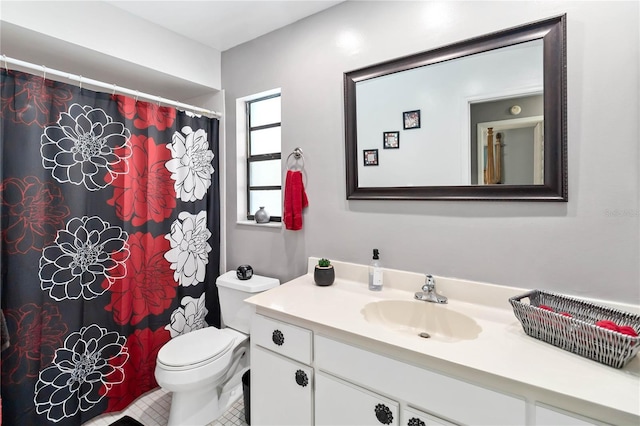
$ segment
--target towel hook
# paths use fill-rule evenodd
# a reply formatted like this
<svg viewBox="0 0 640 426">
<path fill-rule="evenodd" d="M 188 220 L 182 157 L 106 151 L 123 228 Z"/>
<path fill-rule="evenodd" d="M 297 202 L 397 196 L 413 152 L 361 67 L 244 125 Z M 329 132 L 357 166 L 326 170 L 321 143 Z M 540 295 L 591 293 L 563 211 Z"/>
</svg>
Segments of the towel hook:
<svg viewBox="0 0 640 426">
<path fill-rule="evenodd" d="M 301 160 L 302 164 L 301 168 L 303 169 L 304 167 L 304 156 L 302 151 L 301 148 L 297 147 L 288 155 L 287 160 L 287 165 L 288 163 L 290 158 L 293 157 L 297 162 L 297 160 Z M 289 167 L 286 168 L 290 169 Z"/>
</svg>

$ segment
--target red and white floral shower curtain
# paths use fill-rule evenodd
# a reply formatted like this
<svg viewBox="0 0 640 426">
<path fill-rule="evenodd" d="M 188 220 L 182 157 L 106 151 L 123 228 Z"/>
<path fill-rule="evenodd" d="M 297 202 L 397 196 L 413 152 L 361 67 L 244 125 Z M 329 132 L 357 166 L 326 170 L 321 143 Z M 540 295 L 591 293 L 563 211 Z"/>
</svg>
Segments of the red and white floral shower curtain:
<svg viewBox="0 0 640 426">
<path fill-rule="evenodd" d="M 139 395 L 157 386 L 154 376 L 155 361 L 158 350 L 169 339 L 207 325 L 220 326 L 217 290 L 214 284 L 219 272 L 218 120 L 195 115 L 125 97 L 96 92 L 18 72 L 3 70 L 1 75 L 0 142 L 0 280 L 1 309 L 6 321 L 7 347 L 0 353 L 3 424 L 10 425 L 78 425 L 103 412 L 122 410 Z"/>
</svg>

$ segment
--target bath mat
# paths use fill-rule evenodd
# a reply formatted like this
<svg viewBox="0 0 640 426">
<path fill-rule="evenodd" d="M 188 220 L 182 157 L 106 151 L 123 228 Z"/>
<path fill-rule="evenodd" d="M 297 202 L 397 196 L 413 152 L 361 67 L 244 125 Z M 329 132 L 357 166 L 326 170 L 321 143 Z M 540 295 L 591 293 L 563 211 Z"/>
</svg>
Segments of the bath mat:
<svg viewBox="0 0 640 426">
<path fill-rule="evenodd" d="M 143 424 L 136 420 L 128 416 L 125 416 L 110 424 L 109 426 L 144 426 Z"/>
</svg>

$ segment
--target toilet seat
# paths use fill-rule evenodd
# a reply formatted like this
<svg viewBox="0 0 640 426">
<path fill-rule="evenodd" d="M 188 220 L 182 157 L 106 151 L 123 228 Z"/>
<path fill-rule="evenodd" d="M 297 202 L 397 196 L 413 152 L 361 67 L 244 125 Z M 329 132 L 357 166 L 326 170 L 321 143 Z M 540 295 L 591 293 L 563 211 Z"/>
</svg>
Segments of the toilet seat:
<svg viewBox="0 0 640 426">
<path fill-rule="evenodd" d="M 236 339 L 232 334 L 220 329 L 213 327 L 208 327 L 190 332 L 172 339 L 163 346 L 158 353 L 157 362 L 160 367 L 166 370 L 184 370 L 196 368 L 211 363 L 222 357 L 233 348 Z"/>
</svg>

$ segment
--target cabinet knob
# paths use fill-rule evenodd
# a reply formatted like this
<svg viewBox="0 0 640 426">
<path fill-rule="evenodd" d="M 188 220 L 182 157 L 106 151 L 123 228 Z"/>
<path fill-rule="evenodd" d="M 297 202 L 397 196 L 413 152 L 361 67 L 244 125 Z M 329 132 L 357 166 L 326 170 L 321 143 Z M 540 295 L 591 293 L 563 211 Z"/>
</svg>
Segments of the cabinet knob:
<svg viewBox="0 0 640 426">
<path fill-rule="evenodd" d="M 277 330 L 274 330 L 272 336 L 272 340 L 274 343 L 275 344 L 279 346 L 282 346 L 284 342 L 284 337 L 283 333 L 279 330 L 275 329 Z"/>
<path fill-rule="evenodd" d="M 407 426 L 426 426 L 425 422 L 418 418 L 414 417 L 410 418 L 407 424 Z"/>
<path fill-rule="evenodd" d="M 306 387 L 308 384 L 308 378 L 307 374 L 303 371 L 299 369 L 299 370 L 296 371 L 295 375 L 295 379 L 297 384 L 302 387 Z"/>
<path fill-rule="evenodd" d="M 375 413 L 376 417 L 380 423 L 385 424 L 391 424 L 393 421 L 393 416 L 390 410 L 386 405 L 382 404 L 377 404 L 375 408 Z"/>
</svg>

